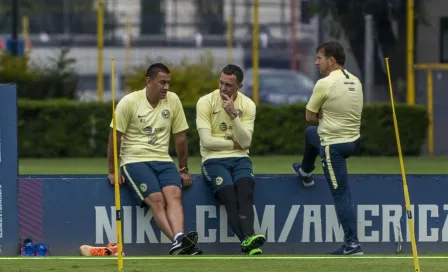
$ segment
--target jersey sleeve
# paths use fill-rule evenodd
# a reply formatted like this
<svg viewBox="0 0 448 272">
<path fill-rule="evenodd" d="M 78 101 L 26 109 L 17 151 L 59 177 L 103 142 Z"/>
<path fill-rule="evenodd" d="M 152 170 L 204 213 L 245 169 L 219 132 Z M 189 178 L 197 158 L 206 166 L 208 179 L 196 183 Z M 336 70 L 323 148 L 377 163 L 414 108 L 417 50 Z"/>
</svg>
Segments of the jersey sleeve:
<svg viewBox="0 0 448 272">
<path fill-rule="evenodd" d="M 173 114 L 172 133 L 174 133 L 175 134 L 186 130 L 189 128 L 188 124 L 182 104 L 178 96 L 176 95 L 174 99 L 173 108 Z"/>
<path fill-rule="evenodd" d="M 203 98 L 200 98 L 197 103 L 196 108 L 196 123 L 197 129 L 211 129 L 211 122 L 210 118 L 211 114 L 211 106 L 209 102 Z"/>
<path fill-rule="evenodd" d="M 133 113 L 132 104 L 127 97 L 124 97 L 117 103 L 115 111 L 116 121 L 116 130 L 124 134 L 127 130 L 129 124 L 132 117 L 132 111 Z M 113 120 L 112 118 L 110 125 L 111 128 L 113 128 Z"/>
<path fill-rule="evenodd" d="M 315 85 L 313 92 L 308 103 L 306 107 L 309 111 L 316 113 L 319 112 L 320 109 L 325 99 L 328 89 L 327 83 L 323 80 L 319 80 Z"/>
<path fill-rule="evenodd" d="M 245 110 L 241 118 L 241 122 L 244 128 L 252 132 L 254 131 L 254 126 L 256 115 L 256 104 L 251 101 L 249 101 Z"/>
</svg>

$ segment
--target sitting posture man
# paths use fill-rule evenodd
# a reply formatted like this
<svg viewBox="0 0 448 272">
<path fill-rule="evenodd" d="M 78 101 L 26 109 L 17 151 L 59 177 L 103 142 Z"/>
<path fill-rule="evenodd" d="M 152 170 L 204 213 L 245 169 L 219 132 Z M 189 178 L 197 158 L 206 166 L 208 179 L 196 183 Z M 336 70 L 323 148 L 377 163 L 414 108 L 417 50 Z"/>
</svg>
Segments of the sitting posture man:
<svg viewBox="0 0 448 272">
<path fill-rule="evenodd" d="M 200 138 L 200 149 L 202 157 L 202 176 L 211 188 L 214 195 L 225 206 L 231 228 L 241 242 L 242 251 L 250 255 L 261 254 L 261 248 L 265 241 L 264 235 L 254 235 L 254 223 L 253 194 L 255 182 L 252 168 L 252 164 L 248 154 L 252 139 L 256 111 L 256 107 L 253 101 L 238 90 L 242 87 L 243 73 L 241 68 L 235 65 L 228 65 L 222 69 L 218 89 L 200 98 L 197 103 L 197 127 Z"/>
<path fill-rule="evenodd" d="M 203 251 L 196 247 L 198 236 L 197 232 L 184 233 L 184 217 L 182 203 L 182 188 L 191 186 L 191 176 L 188 172 L 187 163 L 188 154 L 186 129 L 189 129 L 181 102 L 176 94 L 168 91 L 170 80 L 170 70 L 160 62 L 150 66 L 147 71 L 145 88 L 126 95 L 118 103 L 116 109 L 116 119 L 117 141 L 120 158 L 121 173 L 124 177 L 119 178 L 120 183 L 126 183 L 133 192 L 142 208 L 147 205 L 151 208 L 156 224 L 161 230 L 173 243 L 169 251 L 170 255 L 185 254 L 199 254 Z M 113 141 L 113 131 L 111 127 L 108 148 L 108 163 L 110 184 L 114 184 Z M 176 149 L 179 161 L 180 174 L 168 152 L 170 135 L 174 133 Z"/>
</svg>

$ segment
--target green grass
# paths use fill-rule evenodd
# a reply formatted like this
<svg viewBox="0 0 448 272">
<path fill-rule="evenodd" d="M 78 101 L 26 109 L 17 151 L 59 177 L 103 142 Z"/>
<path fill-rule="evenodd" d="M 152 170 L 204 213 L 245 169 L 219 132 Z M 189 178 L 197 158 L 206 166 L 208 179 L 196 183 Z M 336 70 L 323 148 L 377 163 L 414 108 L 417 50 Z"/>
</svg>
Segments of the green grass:
<svg viewBox="0 0 448 272">
<path fill-rule="evenodd" d="M 56 159 L 19 159 L 19 173 L 22 175 L 35 174 L 107 174 L 107 162 L 105 158 L 60 158 Z M 400 166 L 398 157 L 353 157 L 347 160 L 349 174 L 400 174 Z M 407 174 L 448 174 L 448 157 L 404 157 L 404 163 L 405 169 Z M 252 158 L 253 165 L 255 174 L 292 174 L 291 165 L 292 162 L 301 160 L 301 156 L 258 156 Z M 193 174 L 200 174 L 200 157 L 189 157 L 189 163 L 190 169 Z M 316 162 L 316 174 L 321 174 L 322 170 L 318 159 Z M 177 158 L 174 159 L 177 164 Z"/>
<path fill-rule="evenodd" d="M 124 260 L 124 271 L 129 272 L 144 272 L 148 271 L 167 272 L 181 271 L 186 272 L 232 272 L 236 271 L 249 272 L 263 271 L 276 272 L 288 272 L 292 271 L 309 272 L 345 272 L 349 271 L 370 272 L 408 272 L 415 271 L 412 258 L 402 259 L 392 259 L 382 258 L 370 259 L 354 257 L 349 258 L 295 259 L 257 259 L 257 257 L 240 259 L 215 259 L 217 260 L 195 258 L 187 259 L 181 259 L 174 257 L 154 260 Z M 55 260 L 42 258 L 38 260 L 0 260 L 0 271 L 11 272 L 35 272 L 54 271 L 77 272 L 104 272 L 117 271 L 117 259 L 108 259 L 62 260 Z M 448 271 L 448 263 L 446 259 L 420 259 L 420 265 L 421 271 L 426 271 L 437 272 Z"/>
</svg>

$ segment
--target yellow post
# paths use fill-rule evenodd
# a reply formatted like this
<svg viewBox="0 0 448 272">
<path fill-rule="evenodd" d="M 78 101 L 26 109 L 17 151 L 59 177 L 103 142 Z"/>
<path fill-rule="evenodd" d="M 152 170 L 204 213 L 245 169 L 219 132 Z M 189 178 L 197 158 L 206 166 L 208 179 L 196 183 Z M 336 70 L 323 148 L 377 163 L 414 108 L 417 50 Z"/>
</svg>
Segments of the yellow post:
<svg viewBox="0 0 448 272">
<path fill-rule="evenodd" d="M 427 69 L 427 105 L 429 118 L 428 135 L 428 151 L 430 156 L 434 156 L 434 135 L 433 114 L 433 76 L 432 71 L 431 69 Z"/>
<path fill-rule="evenodd" d="M 27 43 L 29 39 L 29 20 L 27 16 L 23 16 L 22 19 L 22 35 L 24 40 L 25 52 L 28 53 Z"/>
<path fill-rule="evenodd" d="M 128 14 L 126 21 L 126 46 L 125 65 L 125 81 L 127 80 L 129 72 L 131 59 L 131 42 L 132 32 L 130 20 L 130 16 Z"/>
<path fill-rule="evenodd" d="M 411 105 L 415 105 L 415 87 L 414 64 L 414 0 L 408 0 L 407 3 L 407 103 Z"/>
<path fill-rule="evenodd" d="M 232 19 L 233 19 L 230 15 L 227 22 L 227 61 L 228 63 L 232 63 L 233 61 L 233 51 L 232 53 L 233 47 L 233 26 Z"/>
<path fill-rule="evenodd" d="M 115 77 L 114 79 L 115 71 L 115 66 L 114 57 L 111 60 L 111 90 L 112 106 L 113 128 L 113 147 L 114 165 L 114 177 L 115 181 L 114 186 L 115 198 L 116 220 L 117 237 L 118 255 L 118 259 L 117 266 L 119 272 L 123 272 L 123 268 L 124 264 L 123 259 L 122 230 L 121 211 L 120 186 L 119 182 L 118 157 L 118 152 L 116 126 L 115 96 Z"/>
<path fill-rule="evenodd" d="M 104 0 L 98 0 L 97 19 L 97 52 L 98 56 L 97 61 L 97 95 L 98 101 L 103 101 L 103 93 L 104 89 L 103 78 L 104 74 L 103 73 L 103 56 L 104 36 L 104 32 L 103 34 L 104 26 Z"/>
<path fill-rule="evenodd" d="M 29 21 L 27 16 L 23 16 L 22 19 L 22 34 L 25 40 L 29 38 Z"/>
<path fill-rule="evenodd" d="M 409 232 L 411 236 L 411 247 L 413 256 L 415 272 L 421 272 L 420 268 L 417 249 L 414 227 L 414 220 L 412 214 L 410 200 L 409 191 L 407 183 L 401 145 L 400 141 L 398 123 L 396 115 L 393 94 L 391 79 L 389 64 L 389 58 L 385 58 L 386 64 L 386 69 L 387 73 L 390 92 L 390 95 L 392 110 L 394 125 L 396 139 L 398 150 L 399 159 L 401 172 L 402 177 L 403 189 L 405 200 L 406 212 L 408 219 Z"/>
<path fill-rule="evenodd" d="M 252 54 L 253 70 L 253 100 L 257 106 L 259 102 L 259 99 L 258 71 L 259 67 L 259 0 L 254 0 L 253 7 L 253 42 L 253 50 Z"/>
</svg>

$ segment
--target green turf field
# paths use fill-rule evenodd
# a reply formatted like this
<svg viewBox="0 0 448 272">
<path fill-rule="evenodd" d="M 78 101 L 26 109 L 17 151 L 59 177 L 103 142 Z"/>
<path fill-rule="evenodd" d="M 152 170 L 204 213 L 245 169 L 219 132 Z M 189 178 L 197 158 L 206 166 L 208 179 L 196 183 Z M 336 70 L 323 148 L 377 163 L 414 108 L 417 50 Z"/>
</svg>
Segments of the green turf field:
<svg viewBox="0 0 448 272">
<path fill-rule="evenodd" d="M 19 172 L 21 175 L 30 174 L 107 174 L 107 162 L 105 158 L 78 158 L 74 159 L 19 159 Z M 400 174 L 400 166 L 398 157 L 353 157 L 348 160 L 348 168 L 350 174 Z M 448 174 L 448 157 L 404 157 L 404 163 L 405 169 L 407 174 Z M 301 156 L 261 156 L 257 157 L 252 157 L 253 165 L 255 174 L 292 174 L 291 165 L 292 162 L 301 160 Z M 200 174 L 200 157 L 190 157 L 189 160 L 190 171 L 194 174 Z M 323 173 L 318 160 L 316 163 L 317 168 L 315 173 Z M 177 158 L 174 159 L 177 164 Z"/>
<path fill-rule="evenodd" d="M 166 257 L 158 259 L 124 259 L 124 272 L 145 272 L 149 271 L 160 272 L 172 272 L 176 271 L 189 272 L 254 272 L 258 271 L 273 272 L 289 272 L 293 271 L 308 272 L 345 272 L 349 271 L 364 272 L 410 272 L 415 271 L 412 258 L 373 257 L 351 257 L 347 258 L 341 257 L 334 258 L 322 257 L 315 258 L 293 257 L 286 257 L 274 258 L 265 256 L 257 257 L 246 257 L 240 258 L 218 257 L 218 259 L 202 256 L 196 257 L 190 256 L 185 258 L 171 257 Z M 40 258 L 36 260 L 10 260 L 0 259 L 0 272 L 36 272 L 53 271 L 76 272 L 104 272 L 117 271 L 117 259 L 93 258 L 64 260 Z M 421 271 L 436 272 L 448 271 L 448 259 L 434 257 L 430 259 L 425 258 L 419 259 Z"/>
</svg>

